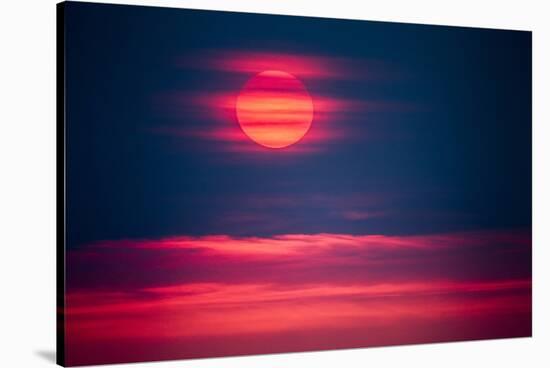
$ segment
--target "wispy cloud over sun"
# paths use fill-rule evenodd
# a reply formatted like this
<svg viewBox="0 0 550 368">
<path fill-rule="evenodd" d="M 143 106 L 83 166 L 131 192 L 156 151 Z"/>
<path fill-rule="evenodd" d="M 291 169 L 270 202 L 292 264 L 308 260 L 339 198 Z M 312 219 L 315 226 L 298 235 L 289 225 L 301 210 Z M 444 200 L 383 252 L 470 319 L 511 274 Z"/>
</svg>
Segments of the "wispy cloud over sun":
<svg viewBox="0 0 550 368">
<path fill-rule="evenodd" d="M 280 71 L 294 76 L 304 84 L 312 98 L 313 106 L 313 121 L 309 130 L 299 143 L 290 146 L 277 153 L 281 156 L 307 154 L 325 151 L 336 143 L 344 141 L 351 142 L 357 138 L 356 128 L 372 112 L 403 110 L 406 105 L 402 102 L 345 97 L 334 90 L 334 83 L 342 83 L 387 79 L 390 73 L 384 69 L 380 63 L 317 55 L 306 55 L 286 53 L 248 52 L 236 50 L 203 50 L 181 58 L 177 62 L 178 67 L 212 74 L 218 82 L 190 89 L 184 86 L 179 90 L 160 92 L 153 102 L 160 115 L 172 117 L 172 123 L 155 127 L 154 132 L 175 136 L 186 142 L 197 141 L 202 143 L 204 149 L 232 154 L 234 160 L 258 160 L 269 156 L 272 152 L 250 140 L 239 126 L 236 111 L 236 103 L 240 92 L 246 82 L 259 73 L 269 71 Z M 224 161 L 231 160 L 230 156 L 223 156 Z M 178 119 L 185 117 L 186 121 L 178 123 Z"/>
</svg>

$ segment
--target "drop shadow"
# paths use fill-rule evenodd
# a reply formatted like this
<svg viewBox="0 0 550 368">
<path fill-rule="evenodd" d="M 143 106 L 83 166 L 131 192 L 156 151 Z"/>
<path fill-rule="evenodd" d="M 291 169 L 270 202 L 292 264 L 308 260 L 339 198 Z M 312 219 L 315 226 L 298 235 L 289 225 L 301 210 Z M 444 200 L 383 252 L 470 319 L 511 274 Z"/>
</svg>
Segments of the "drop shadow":
<svg viewBox="0 0 550 368">
<path fill-rule="evenodd" d="M 40 351 L 35 351 L 35 354 L 38 356 L 51 363 L 56 363 L 56 354 L 55 350 L 38 350 Z"/>
</svg>

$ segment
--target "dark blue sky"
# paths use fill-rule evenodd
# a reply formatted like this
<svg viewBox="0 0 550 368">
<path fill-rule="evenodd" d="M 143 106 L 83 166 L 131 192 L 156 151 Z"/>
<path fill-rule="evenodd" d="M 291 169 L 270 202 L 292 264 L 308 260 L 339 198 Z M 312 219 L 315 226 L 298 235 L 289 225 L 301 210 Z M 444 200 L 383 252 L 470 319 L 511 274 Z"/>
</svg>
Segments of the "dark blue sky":
<svg viewBox="0 0 550 368">
<path fill-rule="evenodd" d="M 468 230 L 529 228 L 531 224 L 531 32 L 525 32 L 296 17 L 76 3 L 66 4 L 67 187 L 68 247 L 76 247 L 97 240 L 210 234 L 261 235 L 296 233 L 421 234 Z M 272 53 L 346 59 L 356 65 L 368 64 L 369 74 L 327 81 L 303 80 L 313 96 L 326 95 L 357 101 L 376 101 L 391 107 L 334 116 L 330 124 L 346 131 L 353 130 L 353 137 L 328 144 L 317 152 L 304 155 L 283 154 L 273 151 L 247 154 L 224 151 L 219 144 L 192 136 L 162 133 L 193 126 L 208 130 L 214 124 L 199 106 L 166 107 L 164 96 L 180 93 L 186 95 L 222 90 L 238 91 L 249 76 L 198 67 L 181 66 L 207 50 Z"/>
</svg>

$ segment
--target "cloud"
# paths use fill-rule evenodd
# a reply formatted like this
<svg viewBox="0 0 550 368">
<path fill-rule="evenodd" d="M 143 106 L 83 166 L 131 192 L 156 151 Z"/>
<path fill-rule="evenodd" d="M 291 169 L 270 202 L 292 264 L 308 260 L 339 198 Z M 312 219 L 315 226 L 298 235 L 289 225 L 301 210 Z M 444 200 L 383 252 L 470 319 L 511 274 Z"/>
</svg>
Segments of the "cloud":
<svg viewBox="0 0 550 368">
<path fill-rule="evenodd" d="M 98 242 L 67 252 L 66 332 L 69 361 L 80 364 L 130 360 L 182 358 L 396 344 L 530 335 L 531 302 L 530 235 L 529 231 L 481 231 L 413 236 L 326 234 L 284 234 L 267 237 L 236 237 L 225 235 L 179 236 L 156 239 L 129 239 Z"/>
<path fill-rule="evenodd" d="M 180 124 L 162 125 L 155 127 L 152 131 L 158 134 L 169 135 L 196 142 L 204 150 L 222 151 L 236 153 L 256 153 L 260 155 L 271 155 L 273 151 L 255 143 L 242 132 L 236 117 L 235 108 L 237 94 L 233 91 L 196 91 L 192 92 L 170 92 L 156 98 L 156 103 L 158 110 L 163 110 L 165 114 L 169 112 L 175 119 L 180 120 Z M 329 145 L 340 141 L 346 137 L 350 138 L 343 125 L 339 126 L 329 123 L 337 118 L 344 119 L 360 112 L 378 108 L 375 102 L 348 101 L 337 97 L 319 96 L 313 96 L 314 118 L 314 123 L 309 131 L 299 143 L 277 152 L 280 156 L 285 154 L 310 153 L 326 149 Z M 247 159 L 262 157 L 256 155 Z M 233 87 L 238 91 L 242 86 Z"/>
<path fill-rule="evenodd" d="M 358 221 L 370 219 L 375 218 L 382 217 L 386 215 L 384 212 L 370 211 L 350 210 L 348 211 L 343 211 L 341 214 L 342 217 L 348 220 L 354 221 Z"/>
<path fill-rule="evenodd" d="M 102 293 L 103 292 L 68 294 L 68 318 L 87 319 L 98 334 L 105 334 L 100 325 L 126 325 L 130 319 L 147 316 L 136 328 L 116 328 L 114 334 L 125 336 L 148 335 L 153 329 L 165 336 L 236 335 L 250 333 L 261 333 L 296 329 L 297 324 L 301 328 L 316 328 L 340 326 L 344 323 L 352 326 L 357 323 L 367 325 L 400 320 L 404 317 L 429 318 L 440 318 L 445 315 L 461 314 L 464 318 L 472 314 L 487 312 L 498 313 L 520 310 L 528 304 L 524 296 L 531 286 L 530 280 L 506 280 L 495 282 L 422 282 L 388 283 L 369 285 L 344 285 L 318 284 L 286 287 L 277 285 L 257 283 L 247 284 L 197 283 L 145 289 L 141 292 L 154 296 L 149 298 L 134 295 Z M 172 315 L 172 325 L 161 329 L 157 326 L 143 327 L 163 321 L 167 315 Z M 417 303 L 421 298 L 430 299 L 430 303 Z M 466 305 L 457 303 L 455 299 L 469 303 Z"/>
<path fill-rule="evenodd" d="M 94 289 L 122 291 L 186 283 L 247 283 L 261 281 L 287 284 L 335 282 L 340 283 L 372 282 L 437 279 L 473 280 L 509 277 L 527 277 L 530 273 L 530 235 L 523 232 L 469 232 L 413 236 L 356 235 L 342 234 L 285 234 L 267 237 L 236 237 L 225 235 L 214 235 L 194 237 L 182 236 L 157 239 L 134 239 L 98 242 L 68 253 L 68 289 Z M 142 273 L 135 270 L 147 271 Z"/>
<path fill-rule="evenodd" d="M 301 78 L 312 79 L 375 79 L 388 77 L 388 73 L 381 63 L 374 60 L 361 60 L 324 55 L 302 54 L 279 52 L 271 52 L 219 49 L 197 51 L 192 55 L 187 55 L 178 61 L 178 65 L 183 68 L 196 69 L 203 69 L 229 73 L 236 73 L 249 75 L 258 73 L 268 70 L 274 70 L 287 72 Z"/>
<path fill-rule="evenodd" d="M 177 137 L 188 143 L 195 142 L 195 146 L 206 151 L 236 153 L 255 153 L 255 155 L 238 155 L 233 158 L 240 160 L 261 160 L 273 154 L 272 150 L 254 143 L 241 129 L 236 116 L 235 107 L 238 90 L 243 86 L 235 84 L 234 91 L 222 90 L 198 91 L 184 91 L 166 92 L 156 98 L 155 103 L 156 109 L 164 115 L 169 115 L 174 121 L 170 124 L 161 124 L 150 130 L 155 133 Z M 313 122 L 309 131 L 298 143 L 276 152 L 279 156 L 321 152 L 344 140 L 349 143 L 356 140 L 359 136 L 353 134 L 353 125 L 345 123 L 357 119 L 364 119 L 369 112 L 391 110 L 398 106 L 378 101 L 364 101 L 352 100 L 341 97 L 313 94 Z M 228 161 L 228 156 L 223 158 Z"/>
<path fill-rule="evenodd" d="M 281 53 L 253 52 L 238 50 L 195 50 L 194 54 L 182 57 L 177 63 L 178 68 L 206 73 L 208 82 L 191 87 L 182 85 L 180 89 L 159 92 L 152 101 L 158 115 L 167 118 L 163 124 L 157 124 L 152 130 L 156 133 L 177 137 L 182 141 L 181 146 L 199 148 L 205 152 L 230 154 L 226 155 L 213 155 L 216 159 L 230 162 L 255 161 L 264 162 L 270 158 L 274 150 L 256 144 L 244 134 L 239 125 L 235 110 L 238 94 L 248 80 L 258 73 L 268 70 L 279 70 L 295 75 L 305 86 L 313 100 L 313 122 L 307 134 L 297 143 L 277 152 L 279 162 L 285 158 L 324 152 L 342 142 L 350 143 L 358 140 L 373 139 L 376 133 L 365 134 L 363 125 L 372 113 L 410 110 L 412 105 L 398 101 L 389 101 L 346 96 L 340 93 L 341 89 L 333 83 L 357 83 L 364 80 L 375 79 L 387 80 L 396 77 L 396 72 L 389 73 L 378 63 L 367 60 L 357 60 L 319 55 Z"/>
</svg>

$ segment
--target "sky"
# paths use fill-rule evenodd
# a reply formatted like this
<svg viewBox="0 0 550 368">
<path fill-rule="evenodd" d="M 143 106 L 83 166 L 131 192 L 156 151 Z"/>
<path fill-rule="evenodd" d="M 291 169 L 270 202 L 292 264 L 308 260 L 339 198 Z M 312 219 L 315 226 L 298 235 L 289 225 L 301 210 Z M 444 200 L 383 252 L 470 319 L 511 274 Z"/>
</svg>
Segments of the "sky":
<svg viewBox="0 0 550 368">
<path fill-rule="evenodd" d="M 527 32 L 144 7 L 67 3 L 65 12 L 67 229 L 66 280 L 66 358 L 70 365 L 205 357 L 526 336 L 531 336 L 531 33 Z M 311 126 L 301 140 L 283 149 L 264 148 L 245 134 L 235 111 L 239 93 L 255 75 L 271 69 L 293 75 L 309 93 L 314 108 Z"/>
</svg>

